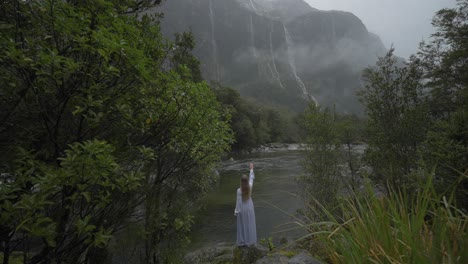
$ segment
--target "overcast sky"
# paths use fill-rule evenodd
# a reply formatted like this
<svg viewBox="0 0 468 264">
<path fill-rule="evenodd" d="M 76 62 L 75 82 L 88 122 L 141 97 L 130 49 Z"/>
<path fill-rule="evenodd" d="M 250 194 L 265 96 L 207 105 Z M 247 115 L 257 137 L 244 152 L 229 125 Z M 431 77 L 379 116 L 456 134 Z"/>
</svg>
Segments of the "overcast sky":
<svg viewBox="0 0 468 264">
<path fill-rule="evenodd" d="M 393 43 L 399 56 L 406 57 L 416 52 L 419 43 L 422 39 L 426 39 L 434 32 L 431 21 L 436 11 L 443 8 L 456 6 L 456 0 L 306 0 L 312 7 L 323 10 L 340 10 L 352 12 L 359 17 L 370 31 L 379 35 L 387 48 Z"/>
</svg>

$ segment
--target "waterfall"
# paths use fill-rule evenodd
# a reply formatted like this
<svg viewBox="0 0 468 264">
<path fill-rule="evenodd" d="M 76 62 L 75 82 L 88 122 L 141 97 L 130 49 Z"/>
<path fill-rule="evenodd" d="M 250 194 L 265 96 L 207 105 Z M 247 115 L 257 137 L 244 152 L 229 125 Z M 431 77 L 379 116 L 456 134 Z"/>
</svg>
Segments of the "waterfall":
<svg viewBox="0 0 468 264">
<path fill-rule="evenodd" d="M 217 44 L 215 38 L 214 16 L 214 14 L 212 4 L 212 0 L 209 0 L 209 14 L 211 26 L 211 43 L 213 51 L 213 63 L 215 67 L 215 73 L 214 71 L 215 79 L 215 80 L 219 80 L 219 68 L 217 52 Z"/>
<path fill-rule="evenodd" d="M 312 100 L 317 105 L 319 104 L 318 103 L 316 99 L 308 93 L 306 88 L 304 84 L 300 78 L 297 74 L 296 66 L 295 64 L 295 60 L 292 48 L 293 44 L 289 33 L 285 25 L 283 24 L 287 47 L 288 60 L 293 74 L 297 82 L 303 93 L 304 98 Z"/>
<path fill-rule="evenodd" d="M 273 28 L 273 24 L 271 22 L 270 27 L 269 39 L 270 45 L 270 54 L 272 62 L 272 66 L 273 66 L 272 70 L 273 70 L 272 74 L 274 78 L 276 78 L 280 86 L 280 87 L 284 89 L 284 87 L 281 81 L 280 75 L 277 69 L 275 60 L 275 56 L 273 48 L 272 39 Z"/>
<path fill-rule="evenodd" d="M 250 41 L 253 54 L 254 57 L 257 62 L 259 57 L 257 53 L 257 51 L 255 45 L 255 38 L 254 34 L 253 19 L 251 14 L 250 17 L 249 31 L 250 35 Z"/>
<path fill-rule="evenodd" d="M 266 64 L 270 73 L 273 79 L 274 77 L 276 80 L 276 76 L 273 69 L 272 68 L 270 64 Z"/>
<path fill-rule="evenodd" d="M 257 13 L 257 10 L 252 0 L 249 0 L 250 4 L 251 7 L 254 12 Z"/>
</svg>

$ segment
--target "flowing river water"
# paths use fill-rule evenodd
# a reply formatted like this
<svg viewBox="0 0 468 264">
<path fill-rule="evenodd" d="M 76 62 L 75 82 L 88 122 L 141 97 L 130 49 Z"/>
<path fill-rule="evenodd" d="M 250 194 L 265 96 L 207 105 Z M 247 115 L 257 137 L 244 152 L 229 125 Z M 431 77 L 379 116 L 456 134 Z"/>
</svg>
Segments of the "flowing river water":
<svg viewBox="0 0 468 264">
<path fill-rule="evenodd" d="M 236 242 L 236 219 L 233 214 L 236 200 L 236 191 L 240 183 L 240 176 L 248 173 L 249 162 L 253 162 L 255 166 L 255 179 L 252 196 L 255 208 L 258 240 L 271 237 L 277 242 L 282 238 L 292 239 L 300 237 L 303 231 L 299 230 L 283 232 L 285 229 L 297 226 L 290 223 L 295 219 L 288 214 L 294 215 L 302 206 L 298 193 L 298 185 L 296 178 L 304 173 L 302 163 L 304 152 L 300 150 L 279 150 L 270 152 L 263 152 L 241 155 L 232 155 L 233 159 L 221 162 L 217 165 L 220 178 L 218 184 L 208 195 L 204 201 L 205 208 L 200 214 L 196 223 L 193 228 L 192 241 L 192 247 L 197 248 L 221 242 Z"/>
</svg>

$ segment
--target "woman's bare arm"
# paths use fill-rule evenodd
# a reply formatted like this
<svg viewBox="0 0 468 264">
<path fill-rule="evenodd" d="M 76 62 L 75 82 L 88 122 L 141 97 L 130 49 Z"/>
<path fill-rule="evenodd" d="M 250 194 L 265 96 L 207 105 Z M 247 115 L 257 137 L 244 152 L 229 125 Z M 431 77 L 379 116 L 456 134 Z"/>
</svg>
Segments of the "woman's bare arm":
<svg viewBox="0 0 468 264">
<path fill-rule="evenodd" d="M 254 164 L 252 163 L 250 163 L 250 169 L 249 180 L 249 184 L 252 189 L 253 186 L 253 182 L 255 177 L 254 170 Z"/>
</svg>

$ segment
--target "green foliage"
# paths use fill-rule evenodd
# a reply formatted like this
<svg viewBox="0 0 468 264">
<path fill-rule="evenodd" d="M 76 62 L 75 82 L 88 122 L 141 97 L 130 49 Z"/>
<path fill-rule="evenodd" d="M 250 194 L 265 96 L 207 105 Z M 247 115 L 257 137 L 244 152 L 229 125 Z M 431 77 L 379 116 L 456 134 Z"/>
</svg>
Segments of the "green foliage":
<svg viewBox="0 0 468 264">
<path fill-rule="evenodd" d="M 2 4 L 0 41 L 2 48 L 0 52 L 0 238 L 5 253 L 17 250 L 27 250 L 28 263 L 58 262 L 77 263 L 96 263 L 95 253 L 105 249 L 115 233 L 131 223 L 140 229 L 140 243 L 127 247 L 144 248 L 142 255 L 146 264 L 165 260 L 164 256 L 187 242 L 187 236 L 193 220 L 190 212 L 196 209 L 197 201 L 209 187 L 212 180 L 211 166 L 229 146 L 232 137 L 227 119 L 210 88 L 200 80 L 198 63 L 190 52 L 194 46 L 193 37 L 188 32 L 178 35 L 174 44 L 162 38 L 157 18 L 139 13 L 158 1 L 94 1 L 91 5 L 87 2 L 42 0 L 44 1 L 12 1 Z"/>
<path fill-rule="evenodd" d="M 436 166 L 437 175 L 436 184 L 439 190 L 443 190 L 458 184 L 457 200 L 459 205 L 466 209 L 468 205 L 465 198 L 468 193 L 468 182 L 466 178 L 460 178 L 459 173 L 468 173 L 468 103 L 468 70 L 466 61 L 468 57 L 468 43 L 465 37 L 468 31 L 468 0 L 459 0 L 457 8 L 449 9 L 443 9 L 437 12 L 433 20 L 433 24 L 436 30 L 430 42 L 421 44 L 420 50 L 415 58 L 423 67 L 430 93 L 428 97 L 430 104 L 430 112 L 433 123 L 429 130 L 426 141 L 421 148 L 425 164 Z"/>
<path fill-rule="evenodd" d="M 231 124 L 235 137 L 235 142 L 233 145 L 233 150 L 242 150 L 252 148 L 264 144 L 274 142 L 298 142 L 300 138 L 300 129 L 293 114 L 284 110 L 280 110 L 260 104 L 257 102 L 242 98 L 238 92 L 230 88 L 222 86 L 216 83 L 212 83 L 212 88 L 215 93 L 218 100 L 222 105 L 225 110 L 231 117 Z"/>
<path fill-rule="evenodd" d="M 465 197 L 468 191 L 466 180 L 458 175 L 467 172 L 468 156 L 466 155 L 468 147 L 467 119 L 468 85 L 466 63 L 468 44 L 465 37 L 467 30 L 468 8 L 467 0 L 458 1 L 458 8 L 439 10 L 433 20 L 436 31 L 429 43 L 422 43 L 418 54 L 412 57 L 409 63 L 402 64 L 392 55 L 393 49 L 384 57 L 379 60 L 375 68 L 370 68 L 365 71 L 367 85 L 360 95 L 368 116 L 368 138 L 369 146 L 366 152 L 366 160 L 373 170 L 372 176 L 380 182 L 387 183 L 394 188 L 407 187 L 411 188 L 415 182 L 412 176 L 422 165 L 435 167 L 437 178 L 435 182 L 439 192 L 456 185 L 460 187 L 457 195 L 459 204 L 466 208 Z"/>
<path fill-rule="evenodd" d="M 305 115 L 305 120 L 306 130 L 308 134 L 306 159 L 304 163 L 306 172 L 310 174 L 303 176 L 299 179 L 303 188 L 303 195 L 306 202 L 311 202 L 316 196 L 323 203 L 330 207 L 336 206 L 336 202 L 337 194 L 341 187 L 342 183 L 342 179 L 341 170 L 339 166 L 341 158 L 341 144 L 339 134 L 338 124 L 336 114 L 329 109 L 322 110 L 314 105 L 311 105 Z"/>
<path fill-rule="evenodd" d="M 268 238 L 264 238 L 260 239 L 260 244 L 268 248 L 270 250 L 268 251 L 273 251 L 275 248 L 275 246 L 273 242 L 273 238 L 271 237 L 266 237 Z"/>
<path fill-rule="evenodd" d="M 314 215 L 315 211 L 306 209 L 314 206 L 316 200 L 331 210 L 338 205 L 338 195 L 341 190 L 348 188 L 353 190 L 358 187 L 360 176 L 360 156 L 356 151 L 355 144 L 361 140 L 362 127 L 359 125 L 361 121 L 354 116 L 340 115 L 328 108 L 323 109 L 311 104 L 304 114 L 302 119 L 307 135 L 307 149 L 304 163 L 304 167 L 307 174 L 298 178 L 302 187 L 302 196 L 307 206 L 303 213 L 312 218 L 322 216 Z"/>
<path fill-rule="evenodd" d="M 122 203 L 115 197 L 127 197 L 130 192 L 136 190 L 139 186 L 141 175 L 129 174 L 122 170 L 114 157 L 113 148 L 107 143 L 96 140 L 72 144 L 66 152 L 65 157 L 60 158 L 60 167 L 50 166 L 38 160 L 27 152 L 22 151 L 22 156 L 16 161 L 18 169 L 10 180 L 3 182 L 0 191 L 2 198 L 0 218 L 12 230 L 10 236 L 20 235 L 31 239 L 40 238 L 47 242 L 43 251 L 67 250 L 67 257 L 61 256 L 62 261 L 73 262 L 72 257 L 79 256 L 83 248 L 105 246 L 111 237 L 112 229 L 122 211 Z M 31 185 L 29 192 L 25 185 Z M 65 243 L 65 238 L 71 241 Z M 47 258 L 44 254 L 41 258 Z"/>
<path fill-rule="evenodd" d="M 189 32 L 184 32 L 180 34 L 176 34 L 174 43 L 172 61 L 175 63 L 174 68 L 179 68 L 179 66 L 187 67 L 191 73 L 191 78 L 195 81 L 202 81 L 202 77 L 201 72 L 199 67 L 200 63 L 195 56 L 190 53 L 195 47 L 195 40 L 193 35 Z"/>
<path fill-rule="evenodd" d="M 405 187 L 410 181 L 409 174 L 416 168 L 419 155 L 418 148 L 425 139 L 426 132 L 430 123 L 427 121 L 428 113 L 428 107 L 423 91 L 424 87 L 421 81 L 422 73 L 420 66 L 415 62 L 404 65 L 399 65 L 392 49 L 385 56 L 379 59 L 375 68 L 367 68 L 364 73 L 367 83 L 364 90 L 360 91 L 360 97 L 364 105 L 368 120 L 368 147 L 366 151 L 366 159 L 373 170 L 373 174 L 380 182 L 387 183 L 394 188 Z"/>
<path fill-rule="evenodd" d="M 468 67 L 466 61 L 468 54 L 468 42 L 465 36 L 468 34 L 468 1 L 464 0 L 457 0 L 458 7 L 450 9 L 449 8 L 443 9 L 437 12 L 432 22 L 436 31 L 429 42 L 425 42 L 421 43 L 419 51 L 415 58 L 419 60 L 425 71 L 425 76 L 429 81 L 428 86 L 431 87 L 431 111 L 433 115 L 439 118 L 446 118 L 453 112 L 466 107 L 466 103 L 468 98 L 467 88 L 468 84 Z"/>
<path fill-rule="evenodd" d="M 341 209 L 343 219 L 334 218 L 325 208 L 321 208 L 331 217 L 332 221 L 320 225 L 319 230 L 311 235 L 321 242 L 325 250 L 323 257 L 332 263 L 465 263 L 468 259 L 466 249 L 468 245 L 468 216 L 460 210 L 453 206 L 452 202 L 445 197 L 437 194 L 430 179 L 422 188 L 414 191 L 414 195 L 409 195 L 397 190 L 391 189 L 387 196 L 382 197 L 374 193 L 370 188 L 365 195 L 356 194 L 344 200 Z"/>
<path fill-rule="evenodd" d="M 464 263 L 468 261 L 468 255 L 465 249 L 468 245 L 468 217 L 466 213 L 468 136 L 466 60 L 468 47 L 466 39 L 468 2 L 460 0 L 456 9 L 442 9 L 436 14 L 433 23 L 437 30 L 429 44 L 423 43 L 417 56 L 412 56 L 410 63 L 401 63 L 392 55 L 393 49 L 373 67 L 366 70 L 367 85 L 360 95 L 368 116 L 366 160 L 372 168 L 371 174 L 378 183 L 385 183 L 387 193 L 378 193 L 370 183 L 365 194 L 355 189 L 350 196 L 342 196 L 338 202 L 339 210 L 315 198 L 306 204 L 311 214 L 304 214 L 305 220 L 301 225 L 310 232 L 305 238 L 311 238 L 311 246 L 330 263 Z M 321 128 L 316 121 L 317 131 L 331 131 L 333 116 L 328 116 L 328 125 Z M 317 222 L 312 216 L 321 216 L 327 222 Z M 359 129 L 344 133 L 352 136 Z M 425 173 L 427 167 L 433 169 L 433 173 Z M 330 136 L 327 141 L 332 144 L 334 136 Z"/>
</svg>

